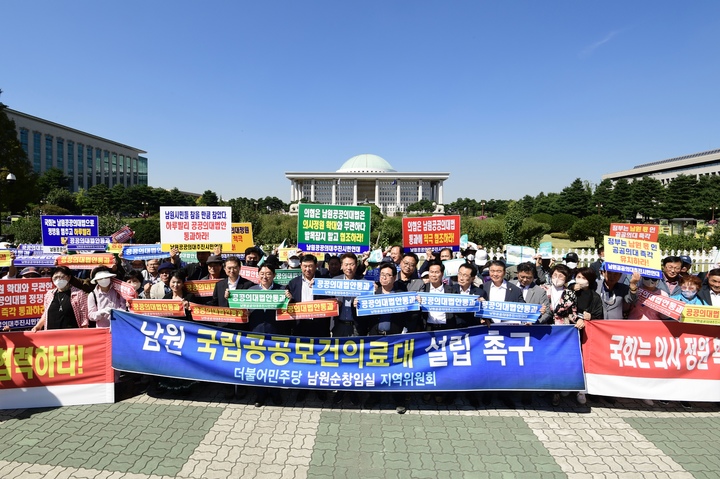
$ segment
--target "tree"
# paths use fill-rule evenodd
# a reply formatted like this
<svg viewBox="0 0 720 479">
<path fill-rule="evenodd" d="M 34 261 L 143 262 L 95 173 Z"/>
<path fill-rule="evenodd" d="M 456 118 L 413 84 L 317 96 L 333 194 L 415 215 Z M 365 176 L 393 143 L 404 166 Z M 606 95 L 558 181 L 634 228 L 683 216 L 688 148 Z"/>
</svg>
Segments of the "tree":
<svg viewBox="0 0 720 479">
<path fill-rule="evenodd" d="M 546 195 L 542 192 L 535 197 L 532 213 L 544 213 L 552 215 L 560 213 L 564 210 L 562 208 L 559 204 L 559 193 L 549 193 Z"/>
<path fill-rule="evenodd" d="M 520 238 L 519 232 L 525 217 L 525 212 L 521 203 L 513 201 L 509 205 L 505 219 L 505 229 L 503 239 L 504 244 L 510 244 L 512 245 L 519 244 Z"/>
<path fill-rule="evenodd" d="M 134 233 L 134 241 L 139 244 L 153 244 L 160 241 L 160 221 L 156 219 L 142 219 L 144 220 L 134 222 L 130 226 Z"/>
<path fill-rule="evenodd" d="M 658 180 L 647 176 L 638 181 L 634 181 L 631 185 L 631 200 L 635 211 L 643 217 L 646 221 L 650 218 L 658 218 L 660 209 L 663 198 L 664 190 L 662 183 Z"/>
<path fill-rule="evenodd" d="M 713 219 L 713 212 L 715 221 L 720 215 L 720 176 L 701 176 L 698 181 L 697 186 L 697 209 L 694 213 L 694 217 L 709 220 Z"/>
<path fill-rule="evenodd" d="M 202 195 L 197 201 L 197 205 L 202 206 L 218 206 L 219 202 L 218 195 L 214 192 L 210 190 L 206 190 Z"/>
<path fill-rule="evenodd" d="M 563 189 L 560 194 L 559 202 L 564 212 L 580 217 L 585 216 L 590 213 L 589 209 L 591 196 L 590 192 L 587 187 L 580 178 L 576 178 L 571 185 Z"/>
<path fill-rule="evenodd" d="M 632 190 L 630 184 L 626 178 L 622 178 L 615 182 L 609 201 L 603 210 L 605 215 L 611 217 L 613 216 L 621 218 L 624 220 L 629 221 L 634 218 L 636 209 L 632 203 Z"/>
<path fill-rule="evenodd" d="M 91 187 L 86 191 L 84 191 L 77 195 L 77 199 L 78 205 L 84 215 L 90 214 L 102 216 L 110 214 L 111 198 L 110 189 L 103 183 Z"/>
<path fill-rule="evenodd" d="M 695 211 L 699 209 L 699 202 L 697 196 L 697 187 L 698 183 L 695 176 L 683 175 L 679 175 L 672 179 L 666 187 L 665 194 L 665 199 L 662 210 L 663 215 L 668 218 L 688 217 L 692 216 Z"/>
<path fill-rule="evenodd" d="M 38 189 L 44 194 L 56 189 L 65 189 L 69 191 L 70 182 L 68 177 L 64 173 L 63 171 L 54 167 L 46 170 L 38 179 L 37 184 Z"/>
<path fill-rule="evenodd" d="M 11 223 L 5 232 L 14 237 L 15 244 L 38 244 L 42 242 L 41 233 L 41 224 L 39 215 L 27 218 L 21 218 Z"/>
<path fill-rule="evenodd" d="M 579 218 L 571 214 L 564 213 L 560 213 L 552 216 L 550 223 L 550 232 L 567 232 L 575 223 Z"/>
<path fill-rule="evenodd" d="M 597 210 L 599 204 L 600 208 L 604 209 L 608 208 L 611 202 L 611 197 L 613 189 L 613 185 L 612 180 L 608 179 L 603 179 L 596 187 L 592 195 L 591 202 L 593 207 Z"/>
<path fill-rule="evenodd" d="M 430 213 L 434 211 L 434 207 L 433 202 L 427 199 L 424 199 L 417 202 L 410 204 L 407 208 L 407 212 Z"/>
<path fill-rule="evenodd" d="M 15 122 L 9 119 L 5 111 L 6 105 L 0 102 L 0 173 L 0 177 L 0 211 L 22 212 L 30 202 L 37 202 L 40 197 L 37 186 L 37 178 L 17 136 Z M 12 184 L 5 182 L 8 173 L 14 174 L 16 179 Z"/>
<path fill-rule="evenodd" d="M 71 193 L 66 189 L 62 188 L 57 188 L 52 190 L 47 194 L 46 199 L 47 204 L 56 206 L 67 210 L 72 213 L 78 213 L 79 209 L 76 202 L 76 196 Z"/>
<path fill-rule="evenodd" d="M 612 219 L 596 214 L 583 218 L 576 222 L 568 232 L 569 239 L 572 241 L 582 241 L 593 237 L 596 249 L 603 245 L 604 235 L 608 235 Z"/>
</svg>

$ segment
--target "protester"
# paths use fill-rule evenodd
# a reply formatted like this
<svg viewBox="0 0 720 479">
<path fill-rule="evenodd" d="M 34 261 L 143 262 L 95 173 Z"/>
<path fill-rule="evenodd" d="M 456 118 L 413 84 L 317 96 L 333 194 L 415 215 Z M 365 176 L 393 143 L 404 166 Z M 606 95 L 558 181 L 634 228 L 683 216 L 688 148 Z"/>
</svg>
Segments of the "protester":
<svg viewBox="0 0 720 479">
<path fill-rule="evenodd" d="M 663 315 L 654 309 L 644 304 L 638 295 L 637 299 L 632 305 L 627 319 L 636 320 L 662 320 L 669 319 L 667 316 Z M 640 288 L 639 289 L 644 291 L 651 295 L 660 295 L 666 297 L 670 297 L 667 292 L 659 288 L 661 281 L 656 278 L 643 276 Z M 637 283 L 640 276 L 636 271 L 631 278 L 631 291 L 633 282 Z"/>
<path fill-rule="evenodd" d="M 33 332 L 43 329 L 47 330 L 81 328 L 87 328 L 89 323 L 87 293 L 76 287 L 70 285 L 73 275 L 71 270 L 65 266 L 58 266 L 53 271 L 52 280 L 55 287 L 46 293 L 44 299 L 44 311 L 38 323 L 32 328 Z"/>
<path fill-rule="evenodd" d="M 285 325 L 276 320 L 277 309 L 255 309 L 250 311 L 248 326 L 250 332 L 266 334 L 288 334 Z M 283 290 L 281 286 L 274 282 L 275 274 L 275 267 L 271 264 L 263 264 L 259 269 L 259 284 L 253 286 L 249 290 Z M 255 404 L 256 407 L 262 407 L 265 403 L 269 394 L 273 404 L 278 405 L 283 404 L 279 388 L 271 388 L 261 387 L 257 389 Z"/>
<path fill-rule="evenodd" d="M 680 257 L 676 256 L 668 256 L 662 260 L 662 269 L 663 277 L 656 285 L 657 288 L 671 296 L 677 294 L 680 290 L 678 282 L 679 280 L 679 274 L 682 268 L 682 261 Z"/>
<path fill-rule="evenodd" d="M 706 283 L 698 293 L 698 296 L 708 305 L 716 307 L 720 307 L 720 268 L 714 268 L 707 273 L 706 278 Z"/>
<path fill-rule="evenodd" d="M 702 280 L 698 277 L 686 273 L 680 275 L 679 284 L 680 292 L 670 296 L 673 299 L 691 305 L 696 305 L 701 306 L 708 305 L 703 298 L 698 295 L 698 293 L 702 287 Z"/>
<path fill-rule="evenodd" d="M 91 276 L 91 283 L 97 285 L 95 289 L 88 295 L 88 308 L 89 320 L 95 322 L 97 327 L 106 328 L 110 328 L 110 317 L 112 309 L 127 310 L 126 300 L 111 286 L 112 278 L 117 276 L 107 268 L 101 266 L 93 270 Z"/>
<path fill-rule="evenodd" d="M 607 271 L 605 262 L 601 266 L 601 278 L 596 291 L 599 295 L 602 301 L 603 315 L 603 319 L 611 319 L 620 320 L 626 318 L 631 306 L 636 300 L 637 284 L 632 287 L 621 282 L 622 273 L 617 272 Z"/>
<path fill-rule="evenodd" d="M 142 273 L 136 270 L 132 270 L 125 275 L 124 281 L 130 285 L 135 289 L 138 299 L 145 299 L 144 291 L 142 286 L 143 284 L 143 280 Z"/>
<path fill-rule="evenodd" d="M 152 285 L 149 291 L 149 299 L 163 299 L 167 294 L 171 292 L 170 286 L 169 284 L 171 276 L 175 270 L 175 266 L 171 263 L 167 262 L 162 264 L 158 267 L 159 281 Z M 147 290 L 145 295 L 148 296 Z"/>
</svg>

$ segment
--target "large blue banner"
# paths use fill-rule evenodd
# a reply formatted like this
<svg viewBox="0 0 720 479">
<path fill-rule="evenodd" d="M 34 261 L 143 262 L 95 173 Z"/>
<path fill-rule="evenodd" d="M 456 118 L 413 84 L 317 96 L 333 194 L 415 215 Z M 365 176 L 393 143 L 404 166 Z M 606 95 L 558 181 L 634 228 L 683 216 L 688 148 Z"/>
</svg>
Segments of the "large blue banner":
<svg viewBox="0 0 720 479">
<path fill-rule="evenodd" d="M 47 252 L 59 252 L 64 249 L 67 243 L 67 238 L 71 236 L 78 236 L 91 237 L 99 235 L 99 225 L 97 216 L 71 216 L 67 215 L 59 216 L 41 215 L 42 241 L 44 247 L 53 250 Z"/>
<path fill-rule="evenodd" d="M 538 391 L 581 390 L 585 388 L 579 333 L 575 326 L 497 326 L 374 337 L 314 338 L 242 333 L 192 322 L 145 316 L 112 310 L 113 368 L 124 371 L 204 381 L 261 386 L 359 390 L 390 390 L 399 391 L 522 390 Z"/>
</svg>

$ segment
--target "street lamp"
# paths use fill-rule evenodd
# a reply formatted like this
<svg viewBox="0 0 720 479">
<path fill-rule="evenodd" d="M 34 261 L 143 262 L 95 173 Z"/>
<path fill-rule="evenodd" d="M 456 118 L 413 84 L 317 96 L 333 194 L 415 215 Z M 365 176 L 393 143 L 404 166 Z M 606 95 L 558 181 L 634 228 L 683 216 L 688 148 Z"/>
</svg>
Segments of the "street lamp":
<svg viewBox="0 0 720 479">
<path fill-rule="evenodd" d="M 148 216 L 148 212 L 149 202 L 143 201 L 141 203 L 142 207 L 143 205 L 143 211 L 142 216 L 145 220 Z"/>
<path fill-rule="evenodd" d="M 710 208 L 712 211 L 712 218 L 710 223 L 714 225 L 715 223 L 716 225 L 715 215 L 715 211 L 717 206 L 716 205 L 712 205 Z"/>
<path fill-rule="evenodd" d="M 486 201 L 484 200 L 482 200 L 480 204 L 481 204 L 481 208 L 482 208 L 481 212 L 481 216 L 485 217 L 484 212 L 484 208 L 486 204 Z"/>
<path fill-rule="evenodd" d="M 7 172 L 7 176 L 4 179 L 5 183 L 10 184 L 11 184 L 16 181 L 16 176 L 10 172 Z M 0 218 L 0 235 L 2 235 L 2 224 L 3 218 Z M 0 197 L 0 212 L 2 203 L 1 200 L 1 196 Z M 2 173 L 4 173 L 8 170 L 3 170 Z M 1 194 L 1 190 L 0 189 L 0 194 Z"/>
<path fill-rule="evenodd" d="M 596 203 L 596 207 L 598 212 L 598 217 L 600 214 L 600 210 L 603 206 L 604 205 L 600 203 Z"/>
</svg>

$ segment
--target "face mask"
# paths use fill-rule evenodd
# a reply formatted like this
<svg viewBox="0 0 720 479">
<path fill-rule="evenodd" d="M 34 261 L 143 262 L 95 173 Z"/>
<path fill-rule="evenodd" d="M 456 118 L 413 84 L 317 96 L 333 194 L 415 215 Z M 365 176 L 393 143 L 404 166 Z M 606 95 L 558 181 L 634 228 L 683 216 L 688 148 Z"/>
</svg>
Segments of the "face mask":
<svg viewBox="0 0 720 479">
<path fill-rule="evenodd" d="M 557 278 L 552 278 L 552 283 L 556 288 L 560 288 L 564 286 L 565 282 L 563 279 Z"/>
<path fill-rule="evenodd" d="M 469 254 L 466 259 L 467 259 L 468 262 L 474 262 L 474 258 L 475 258 L 473 254 Z"/>
<path fill-rule="evenodd" d="M 145 269 L 142 267 L 133 267 L 132 270 L 135 271 L 142 271 Z"/>
<path fill-rule="evenodd" d="M 97 284 L 101 286 L 102 287 L 107 287 L 109 286 L 111 282 L 111 278 L 105 278 L 97 280 Z"/>
<path fill-rule="evenodd" d="M 68 281 L 64 279 L 58 279 L 53 281 L 54 285 L 60 290 L 64 290 L 67 286 L 68 285 Z"/>
<path fill-rule="evenodd" d="M 696 295 L 697 292 L 695 291 L 687 291 L 683 290 L 681 295 L 687 299 L 693 299 Z"/>
<path fill-rule="evenodd" d="M 647 278 L 643 278 L 642 281 L 644 286 L 651 287 L 655 287 L 657 283 L 658 280 L 657 279 Z"/>
<path fill-rule="evenodd" d="M 140 289 L 140 283 L 134 282 L 130 283 L 129 283 L 136 291 Z"/>
<path fill-rule="evenodd" d="M 300 261 L 298 260 L 289 260 L 288 262 L 288 266 L 291 268 L 299 268 L 300 266 Z"/>
<path fill-rule="evenodd" d="M 589 286 L 589 282 L 585 279 L 576 279 L 576 283 L 579 287 L 584 288 L 585 288 Z"/>
<path fill-rule="evenodd" d="M 252 267 L 256 267 L 258 263 L 257 261 L 253 260 L 247 260 L 246 262 L 246 266 Z"/>
</svg>

